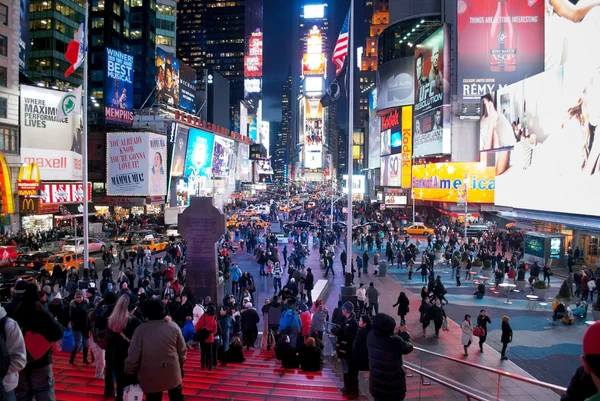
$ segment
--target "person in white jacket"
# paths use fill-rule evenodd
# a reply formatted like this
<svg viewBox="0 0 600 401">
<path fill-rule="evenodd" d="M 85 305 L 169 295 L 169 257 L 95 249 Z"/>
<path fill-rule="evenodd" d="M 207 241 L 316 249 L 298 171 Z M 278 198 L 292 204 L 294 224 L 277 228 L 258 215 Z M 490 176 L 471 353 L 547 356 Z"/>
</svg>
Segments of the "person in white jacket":
<svg viewBox="0 0 600 401">
<path fill-rule="evenodd" d="M 8 396 L 8 399 L 15 399 L 14 391 L 18 384 L 19 378 L 19 371 L 25 368 L 27 361 L 26 350 L 23 336 L 20 328 L 17 322 L 7 316 L 7 311 L 0 305 L 0 332 L 3 332 L 5 341 L 9 355 L 10 361 L 9 368 L 3 380 L 3 387 Z"/>
<path fill-rule="evenodd" d="M 363 283 L 360 283 L 360 285 L 356 292 L 359 308 L 361 312 L 361 315 L 365 310 L 365 306 L 367 299 L 366 292 L 366 288 L 365 288 Z"/>
<path fill-rule="evenodd" d="M 461 326 L 462 332 L 461 341 L 463 345 L 464 349 L 465 356 L 468 356 L 468 347 L 472 344 L 473 329 L 471 321 L 471 316 L 467 314 L 464 319 Z"/>
</svg>

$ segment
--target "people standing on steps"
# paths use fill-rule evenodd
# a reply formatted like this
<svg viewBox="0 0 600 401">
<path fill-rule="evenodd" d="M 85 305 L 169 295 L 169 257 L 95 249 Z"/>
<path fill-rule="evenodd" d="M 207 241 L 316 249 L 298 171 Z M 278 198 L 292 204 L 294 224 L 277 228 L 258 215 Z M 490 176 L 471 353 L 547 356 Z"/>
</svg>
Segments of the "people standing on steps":
<svg viewBox="0 0 600 401">
<path fill-rule="evenodd" d="M 401 326 L 405 325 L 405 318 L 406 316 L 409 312 L 409 308 L 410 302 L 408 298 L 405 293 L 406 292 L 400 292 L 399 296 L 396 303 L 392 306 L 394 307 L 398 307 L 397 313 L 400 318 L 400 324 Z"/>
<path fill-rule="evenodd" d="M 359 393 L 358 384 L 358 371 L 352 362 L 352 350 L 354 342 L 358 332 L 358 324 L 355 318 L 354 311 L 354 305 L 348 301 L 342 305 L 342 312 L 344 320 L 338 332 L 336 343 L 336 352 L 342 366 L 344 382 L 344 387 L 339 390 L 350 399 L 354 399 L 358 397 Z"/>
<path fill-rule="evenodd" d="M 479 337 L 479 344 L 480 352 L 482 353 L 484 352 L 483 348 L 483 344 L 485 343 L 487 336 L 487 324 L 491 324 L 491 320 L 489 316 L 486 311 L 482 309 L 479 314 L 477 318 L 477 327 L 479 327 L 483 329 L 483 331 L 484 335 Z"/>
<path fill-rule="evenodd" d="M 374 282 L 370 282 L 368 290 L 367 288 L 366 294 L 368 301 L 368 314 L 373 317 L 379 313 L 379 297 L 380 293 L 379 290 L 374 287 Z"/>
<path fill-rule="evenodd" d="M 464 349 L 465 356 L 468 356 L 468 349 L 472 342 L 473 332 L 473 328 L 471 322 L 471 316 L 467 314 L 464 319 L 461 325 L 462 334 L 461 339 Z"/>
<path fill-rule="evenodd" d="M 502 318 L 502 326 L 501 343 L 503 344 L 501 352 L 501 360 L 508 360 L 508 357 L 506 357 L 506 350 L 509 343 L 512 342 L 513 336 L 513 332 L 509 322 L 509 317 L 505 315 Z"/>
<path fill-rule="evenodd" d="M 428 268 L 428 264 L 424 261 L 422 261 L 421 265 L 415 270 L 419 271 L 420 270 L 421 271 L 421 275 L 422 283 L 427 283 L 427 277 L 429 273 Z"/>
</svg>

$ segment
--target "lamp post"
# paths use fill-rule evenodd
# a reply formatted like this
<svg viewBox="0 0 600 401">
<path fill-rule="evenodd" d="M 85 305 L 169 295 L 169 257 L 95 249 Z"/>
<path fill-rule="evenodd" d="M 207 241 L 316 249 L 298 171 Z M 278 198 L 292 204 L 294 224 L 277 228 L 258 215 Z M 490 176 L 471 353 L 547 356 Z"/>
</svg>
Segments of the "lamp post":
<svg viewBox="0 0 600 401">
<path fill-rule="evenodd" d="M 467 223 L 468 205 L 468 201 L 469 183 L 470 179 L 466 174 L 465 176 L 464 183 L 465 195 L 465 199 L 464 204 L 465 202 L 464 219 L 464 224 L 463 243 L 466 244 L 467 242 Z"/>
</svg>

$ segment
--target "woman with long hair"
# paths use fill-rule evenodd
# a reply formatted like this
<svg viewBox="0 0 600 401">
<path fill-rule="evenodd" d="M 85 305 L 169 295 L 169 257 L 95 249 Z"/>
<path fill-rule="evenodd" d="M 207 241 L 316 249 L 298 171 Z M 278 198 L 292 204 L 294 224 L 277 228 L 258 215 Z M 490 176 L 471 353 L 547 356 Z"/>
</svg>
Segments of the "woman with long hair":
<svg viewBox="0 0 600 401">
<path fill-rule="evenodd" d="M 471 321 L 471 315 L 466 314 L 463 321 L 461 326 L 462 332 L 461 341 L 464 348 L 464 352 L 465 356 L 468 356 L 468 347 L 471 345 L 472 341 L 473 329 Z"/>
<path fill-rule="evenodd" d="M 203 370 L 208 369 L 209 371 L 217 367 L 212 364 L 213 347 L 215 340 L 215 336 L 218 331 L 218 327 L 215 315 L 216 309 L 213 304 L 209 304 L 206 309 L 206 311 L 198 321 L 195 328 L 196 333 L 198 333 L 201 347 L 201 369 Z"/>
<path fill-rule="evenodd" d="M 408 298 L 405 293 L 405 292 L 402 291 L 399 295 L 397 302 L 392 306 L 394 307 L 398 306 L 398 310 L 397 313 L 401 320 L 401 326 L 403 326 L 405 321 L 405 318 L 409 311 L 409 308 L 410 302 Z"/>
<path fill-rule="evenodd" d="M 138 300 L 136 296 L 131 294 L 123 294 L 119 298 L 108 320 L 108 341 L 106 353 L 110 353 L 110 359 L 108 359 L 112 365 L 116 382 L 117 391 L 115 401 L 123 401 L 123 391 L 126 386 L 135 382 L 135 377 L 127 376 L 124 370 L 124 362 L 128 355 L 128 351 L 132 336 L 137 327 L 143 323 L 134 314 L 138 305 Z"/>
</svg>

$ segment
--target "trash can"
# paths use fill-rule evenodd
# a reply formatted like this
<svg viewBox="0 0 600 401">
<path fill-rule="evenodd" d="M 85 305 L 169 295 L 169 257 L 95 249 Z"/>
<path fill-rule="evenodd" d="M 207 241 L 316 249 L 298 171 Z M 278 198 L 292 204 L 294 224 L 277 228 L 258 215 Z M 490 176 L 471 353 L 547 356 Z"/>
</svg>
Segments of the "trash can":
<svg viewBox="0 0 600 401">
<path fill-rule="evenodd" d="M 388 265 L 387 261 L 380 261 L 379 264 L 379 268 L 378 277 L 384 277 L 387 275 Z"/>
</svg>

